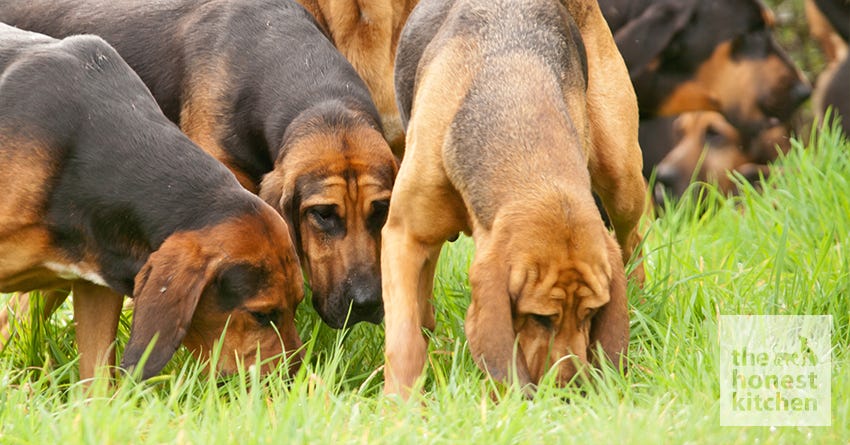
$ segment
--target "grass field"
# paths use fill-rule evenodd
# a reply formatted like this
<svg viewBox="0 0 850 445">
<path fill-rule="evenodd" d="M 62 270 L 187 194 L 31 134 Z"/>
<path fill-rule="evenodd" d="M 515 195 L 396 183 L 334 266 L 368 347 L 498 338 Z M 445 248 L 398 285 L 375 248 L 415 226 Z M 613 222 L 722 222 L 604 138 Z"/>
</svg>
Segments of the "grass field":
<svg viewBox="0 0 850 445">
<path fill-rule="evenodd" d="M 850 443 L 850 327 L 850 145 L 831 130 L 798 145 L 780 162 L 784 174 L 771 176 L 760 193 L 747 186 L 738 198 L 723 198 L 705 188 L 702 200 L 683 202 L 654 222 L 646 220 L 645 262 L 647 279 L 644 289 L 630 289 L 631 340 L 629 372 L 624 376 L 609 368 L 597 373 L 583 396 L 576 387 L 559 389 L 544 381 L 534 400 L 524 400 L 516 389 L 497 387 L 476 368 L 467 352 L 462 323 L 470 293 L 466 272 L 474 250 L 469 238 L 446 245 L 436 277 L 437 321 L 422 396 L 407 403 L 381 396 L 383 327 L 360 324 L 344 335 L 321 325 L 308 303 L 300 307 L 298 321 L 308 348 L 308 362 L 292 380 L 278 374 L 259 378 L 250 370 L 219 382 L 201 373 L 198 364 L 181 350 L 162 375 L 141 384 L 125 378 L 113 386 L 100 380 L 88 391 L 78 382 L 68 302 L 50 320 L 18 334 L 0 356 L 0 444 L 99 443 L 107 444 L 398 443 L 760 443 Z M 720 427 L 718 321 L 721 314 L 828 314 L 833 316 L 832 427 Z M 126 342 L 128 321 L 124 315 L 119 342 Z"/>
</svg>

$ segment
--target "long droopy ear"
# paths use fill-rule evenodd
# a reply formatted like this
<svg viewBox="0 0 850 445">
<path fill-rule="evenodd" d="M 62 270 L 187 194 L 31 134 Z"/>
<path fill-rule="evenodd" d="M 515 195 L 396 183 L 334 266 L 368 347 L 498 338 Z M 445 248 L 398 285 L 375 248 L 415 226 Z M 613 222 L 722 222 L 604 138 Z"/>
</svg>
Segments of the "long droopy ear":
<svg viewBox="0 0 850 445">
<path fill-rule="evenodd" d="M 607 357 L 616 366 L 626 354 L 629 340 L 629 322 L 625 272 L 619 247 L 610 236 L 606 236 L 606 241 L 608 249 L 608 254 L 612 275 L 609 285 L 610 299 L 596 314 L 591 323 L 588 347 L 588 357 L 593 359 L 594 363 L 599 364 L 602 359 L 596 354 L 597 348 L 597 342 L 601 346 Z"/>
<path fill-rule="evenodd" d="M 523 387 L 532 383 L 523 352 L 517 342 L 513 326 L 509 288 L 508 270 L 501 267 L 485 268 L 479 263 L 475 263 L 470 270 L 470 279 L 472 290 L 472 299 L 465 322 L 465 330 L 472 355 L 478 366 L 485 370 L 495 379 L 508 383 L 512 382 L 515 369 L 518 386 Z"/>
<path fill-rule="evenodd" d="M 279 212 L 283 213 L 286 202 L 290 200 L 291 190 L 286 190 L 286 182 L 285 173 L 280 169 L 276 168 L 264 176 L 260 186 L 259 194 L 260 198 Z"/>
<path fill-rule="evenodd" d="M 200 246 L 188 233 L 171 235 L 149 258 L 135 278 L 134 297 L 134 313 L 129 340 L 124 351 L 121 368 L 131 369 L 137 366 L 149 344 L 156 338 L 155 343 L 144 365 L 142 378 L 146 379 L 159 373 L 180 345 L 187 332 L 197 305 L 205 287 L 211 278 L 213 268 L 202 254 Z"/>
<path fill-rule="evenodd" d="M 260 187 L 259 194 L 260 198 L 281 214 L 284 219 L 287 223 L 292 241 L 294 242 L 299 256 L 302 256 L 300 234 L 300 203 L 295 188 L 295 181 L 289 177 L 285 169 L 277 167 L 263 177 Z"/>
<path fill-rule="evenodd" d="M 629 70 L 630 77 L 634 79 L 657 57 L 661 54 L 670 43 L 675 35 L 687 25 L 696 5 L 698 0 L 661 0 L 653 3 L 640 15 L 615 32 L 614 37 L 617 46 Z"/>
</svg>

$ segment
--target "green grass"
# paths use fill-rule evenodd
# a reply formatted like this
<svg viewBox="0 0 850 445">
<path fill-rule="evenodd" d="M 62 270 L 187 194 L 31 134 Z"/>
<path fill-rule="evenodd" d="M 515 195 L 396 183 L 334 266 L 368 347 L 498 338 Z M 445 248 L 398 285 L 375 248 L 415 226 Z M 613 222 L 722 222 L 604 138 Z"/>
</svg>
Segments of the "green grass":
<svg viewBox="0 0 850 445">
<path fill-rule="evenodd" d="M 623 376 L 607 368 L 596 374 L 583 395 L 574 387 L 559 389 L 544 381 L 534 400 L 524 400 L 518 390 L 499 388 L 476 368 L 467 351 L 462 322 L 469 299 L 467 269 L 474 250 L 468 238 L 446 245 L 436 276 L 437 321 L 422 396 L 405 403 L 381 394 L 383 328 L 360 324 L 345 335 L 321 325 L 308 303 L 298 313 L 300 331 L 308 346 L 308 361 L 292 380 L 278 374 L 260 377 L 252 369 L 218 382 L 200 372 L 201 366 L 181 350 L 162 375 L 142 384 L 126 378 L 111 386 L 100 380 L 88 392 L 78 381 L 68 303 L 51 320 L 20 333 L 0 355 L 0 444 L 157 443 L 229 444 L 260 443 L 650 443 L 848 443 L 850 439 L 850 370 L 847 363 L 850 340 L 850 145 L 830 129 L 810 136 L 805 149 L 799 144 L 779 162 L 784 174 L 769 177 L 759 192 L 744 184 L 741 196 L 727 199 L 706 188 L 701 199 L 682 201 L 655 222 L 646 221 L 645 260 L 647 279 L 644 289 L 630 289 L 631 336 L 629 373 Z M 832 314 L 833 319 L 832 427 L 723 427 L 719 426 L 718 316 L 724 314 Z M 120 329 L 120 342 L 127 341 L 127 313 Z"/>
</svg>

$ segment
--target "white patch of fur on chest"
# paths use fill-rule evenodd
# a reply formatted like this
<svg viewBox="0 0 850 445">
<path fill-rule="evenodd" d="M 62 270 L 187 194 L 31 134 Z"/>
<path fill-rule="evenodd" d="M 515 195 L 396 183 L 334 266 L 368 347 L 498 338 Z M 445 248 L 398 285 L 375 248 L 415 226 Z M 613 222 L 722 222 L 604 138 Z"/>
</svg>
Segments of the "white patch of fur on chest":
<svg viewBox="0 0 850 445">
<path fill-rule="evenodd" d="M 103 278 L 89 266 L 84 264 L 64 264 L 52 262 L 47 262 L 43 265 L 50 270 L 56 273 L 58 277 L 68 280 L 83 279 L 98 285 L 107 286 L 107 284 Z"/>
</svg>

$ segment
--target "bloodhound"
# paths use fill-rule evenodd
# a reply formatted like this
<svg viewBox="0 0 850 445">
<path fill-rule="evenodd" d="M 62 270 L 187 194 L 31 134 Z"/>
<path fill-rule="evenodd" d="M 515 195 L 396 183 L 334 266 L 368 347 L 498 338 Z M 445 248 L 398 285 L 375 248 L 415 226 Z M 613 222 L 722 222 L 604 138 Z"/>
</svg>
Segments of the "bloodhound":
<svg viewBox="0 0 850 445">
<path fill-rule="evenodd" d="M 402 120 L 406 125 L 406 148 L 383 233 L 382 261 L 386 330 L 385 392 L 407 396 L 424 367 L 427 343 L 420 328 L 435 328 L 431 286 L 441 245 L 461 230 L 472 235 L 477 249 L 470 273 L 472 300 L 464 325 L 475 361 L 497 379 L 508 380 L 515 374 L 520 385 L 534 384 L 555 365 L 559 384 L 567 383 L 582 367 L 578 364 L 601 358 L 593 355 L 599 345 L 616 364 L 626 351 L 629 335 L 624 264 L 635 252 L 641 239 L 636 227 L 645 205 L 645 185 L 641 175 L 637 104 L 625 66 L 595 0 L 531 0 L 519 2 L 503 0 L 425 0 L 416 5 L 401 35 L 396 64 L 396 89 Z M 619 247 L 604 226 L 590 190 L 599 193 L 615 227 Z"/>
<path fill-rule="evenodd" d="M 644 177 L 650 180 L 654 169 L 656 181 L 653 196 L 657 203 L 661 203 L 665 193 L 674 198 L 682 195 L 693 180 L 714 183 L 723 194 L 734 194 L 739 190 L 729 174 L 736 171 L 744 179 L 753 184 L 770 174 L 769 163 L 777 159 L 780 153 L 787 153 L 790 149 L 789 132 L 785 125 L 779 124 L 764 130 L 756 137 L 745 143 L 740 134 L 720 113 L 709 111 L 697 111 L 666 117 L 659 117 L 642 121 L 639 130 L 639 141 L 643 149 Z"/>
<path fill-rule="evenodd" d="M 404 147 L 404 134 L 396 102 L 393 84 L 393 73 L 399 35 L 406 20 L 418 0 L 296 0 L 314 15 L 318 23 L 331 39 L 339 50 L 352 64 L 368 87 L 381 117 L 385 137 L 398 158 L 402 158 Z"/>
<path fill-rule="evenodd" d="M 123 354 L 122 368 L 136 368 L 152 340 L 156 342 L 140 373 L 145 379 L 159 372 L 182 343 L 200 358 L 208 357 L 227 327 L 218 368 L 223 374 L 253 364 L 258 355 L 267 358 L 294 354 L 302 346 L 294 325 L 294 313 L 303 296 L 303 282 L 286 223 L 270 206 L 241 187 L 231 172 L 199 148 L 163 115 L 147 88 L 115 50 L 99 37 L 82 35 L 59 40 L 0 24 L 0 160 L 0 183 L 4 191 L 0 209 L 0 292 L 72 287 L 82 378 L 93 377 L 96 365 L 113 362 L 111 351 L 124 295 L 132 295 L 135 305 L 130 337 Z M 266 370 L 278 362 L 265 363 Z"/>
<path fill-rule="evenodd" d="M 0 21 L 58 37 L 84 32 L 97 34 L 113 45 L 148 86 L 165 113 L 197 144 L 231 169 L 244 187 L 257 193 L 287 219 L 305 274 L 311 286 L 313 304 L 326 324 L 336 328 L 361 321 L 379 323 L 383 316 L 380 271 L 380 234 L 398 164 L 381 132 L 380 119 L 365 84 L 344 57 L 336 50 L 307 11 L 293 0 L 178 0 L 152 3 L 129 0 L 36 0 L 25 2 L 6 2 L 0 5 Z"/>
<path fill-rule="evenodd" d="M 720 112 L 741 134 L 746 143 L 766 129 L 787 121 L 796 108 L 810 96 L 811 86 L 770 34 L 775 20 L 761 0 L 600 0 L 599 4 L 609 24 L 630 73 L 638 99 L 642 119 L 702 110 Z"/>
</svg>

